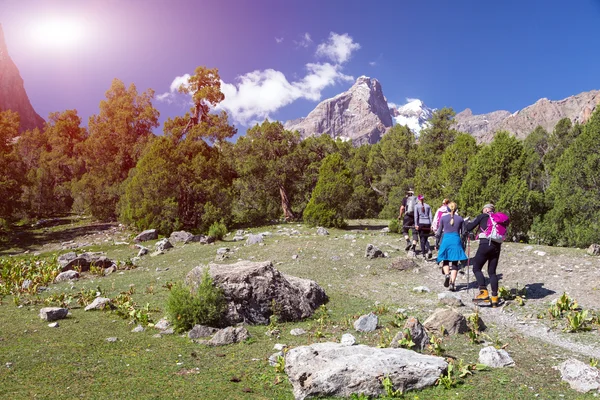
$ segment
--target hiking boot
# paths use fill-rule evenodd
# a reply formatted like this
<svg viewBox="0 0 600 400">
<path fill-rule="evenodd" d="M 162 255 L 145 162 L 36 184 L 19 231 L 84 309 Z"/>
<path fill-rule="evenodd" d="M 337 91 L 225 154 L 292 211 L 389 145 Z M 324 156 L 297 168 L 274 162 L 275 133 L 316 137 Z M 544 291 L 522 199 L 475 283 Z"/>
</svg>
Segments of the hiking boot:
<svg viewBox="0 0 600 400">
<path fill-rule="evenodd" d="M 488 302 L 490 301 L 489 296 L 487 289 L 480 289 L 479 293 L 473 300 L 473 302 Z"/>
<path fill-rule="evenodd" d="M 432 257 L 432 253 L 431 251 L 427 253 L 427 258 L 429 261 Z"/>
<path fill-rule="evenodd" d="M 414 243 L 410 246 L 410 250 L 414 252 L 416 249 L 416 244 Z"/>
<path fill-rule="evenodd" d="M 450 279 L 450 274 L 446 274 L 448 275 L 445 275 L 444 286 L 445 287 L 449 287 Z"/>
<path fill-rule="evenodd" d="M 498 307 L 499 303 L 499 299 L 498 296 L 493 296 L 492 294 L 491 299 L 491 307 L 494 308 Z"/>
<path fill-rule="evenodd" d="M 449 291 L 451 292 L 455 292 L 456 290 L 455 283 L 453 282 L 452 281 L 449 285 Z"/>
<path fill-rule="evenodd" d="M 408 240 L 405 248 L 405 251 L 409 251 L 411 249 L 412 245 Z"/>
</svg>

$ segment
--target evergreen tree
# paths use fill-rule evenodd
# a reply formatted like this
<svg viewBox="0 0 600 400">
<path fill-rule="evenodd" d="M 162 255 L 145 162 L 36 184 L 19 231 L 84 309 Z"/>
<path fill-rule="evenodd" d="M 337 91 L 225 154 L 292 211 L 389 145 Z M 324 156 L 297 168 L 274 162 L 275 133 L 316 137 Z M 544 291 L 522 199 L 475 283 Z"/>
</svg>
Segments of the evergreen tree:
<svg viewBox="0 0 600 400">
<path fill-rule="evenodd" d="M 441 157 L 441 162 L 437 174 L 441 183 L 439 192 L 441 198 L 457 199 L 461 187 L 464 179 L 468 172 L 468 167 L 469 163 L 476 155 L 479 149 L 473 136 L 465 133 L 459 133 L 456 137 L 455 142 L 447 147 Z M 433 198 L 432 205 L 441 203 L 441 199 Z"/>
<path fill-rule="evenodd" d="M 23 170 L 23 166 L 15 149 L 15 141 L 19 134 L 19 115 L 15 112 L 8 110 L 6 111 L 0 111 L 0 195 L 2 199 L 0 202 L 0 222 L 5 222 L 13 218 L 16 212 L 19 211 L 19 199 L 21 195 L 21 187 L 24 181 Z"/>
<path fill-rule="evenodd" d="M 319 176 L 317 184 L 312 193 L 311 198 L 303 214 L 304 221 L 310 225 L 315 226 L 315 225 L 327 227 L 342 227 L 346 225 L 344 218 L 345 207 L 352 193 L 352 176 L 340 154 L 336 153 L 328 155 L 324 160 L 319 170 Z"/>
</svg>

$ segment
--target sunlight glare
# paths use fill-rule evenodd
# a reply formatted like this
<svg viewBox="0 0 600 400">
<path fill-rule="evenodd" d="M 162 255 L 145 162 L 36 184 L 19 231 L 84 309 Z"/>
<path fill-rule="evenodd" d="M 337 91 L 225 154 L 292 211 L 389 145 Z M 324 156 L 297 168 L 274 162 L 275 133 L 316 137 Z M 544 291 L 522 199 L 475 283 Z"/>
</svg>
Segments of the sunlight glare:
<svg viewBox="0 0 600 400">
<path fill-rule="evenodd" d="M 83 37 L 85 31 L 83 23 L 73 19 L 59 18 L 51 18 L 38 21 L 32 23 L 31 28 L 31 36 L 34 42 L 40 47 L 50 49 L 65 50 L 73 48 L 83 41 Z"/>
</svg>

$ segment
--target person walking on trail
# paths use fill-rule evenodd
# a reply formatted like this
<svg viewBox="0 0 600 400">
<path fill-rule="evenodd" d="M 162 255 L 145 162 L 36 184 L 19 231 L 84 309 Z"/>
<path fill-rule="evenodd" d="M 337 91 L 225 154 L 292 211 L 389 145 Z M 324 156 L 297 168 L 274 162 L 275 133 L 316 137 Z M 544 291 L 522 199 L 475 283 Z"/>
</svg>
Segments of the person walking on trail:
<svg viewBox="0 0 600 400">
<path fill-rule="evenodd" d="M 442 261 L 442 272 L 445 276 L 444 281 L 444 287 L 449 287 L 449 291 L 456 291 L 455 283 L 459 268 L 459 262 L 467 260 L 467 256 L 464 251 L 461 240 L 462 233 L 465 228 L 463 218 L 456 213 L 457 207 L 456 202 L 450 202 L 448 205 L 450 212 L 442 216 L 439 225 L 436 235 L 441 237 L 441 243 L 436 260 L 438 264 Z"/>
<path fill-rule="evenodd" d="M 476 303 L 491 303 L 492 307 L 498 307 L 498 278 L 496 272 L 497 267 L 501 250 L 501 243 L 489 239 L 484 233 L 488 228 L 488 221 L 491 217 L 490 214 L 495 212 L 495 207 L 492 203 L 484 205 L 482 210 L 482 214 L 478 215 L 475 219 L 466 225 L 467 232 L 471 232 L 475 228 L 479 227 L 480 232 L 479 237 L 479 245 L 476 254 L 472 260 L 473 270 L 475 276 L 479 287 L 479 294 L 472 300 Z M 485 279 L 482 269 L 487 261 L 488 267 L 488 274 L 491 287 L 491 300 L 490 298 Z"/>
<path fill-rule="evenodd" d="M 413 189 L 409 189 L 406 194 L 405 198 L 403 199 L 402 204 L 400 208 L 398 219 L 403 221 L 402 230 L 404 237 L 406 241 L 406 251 L 415 249 L 418 238 L 416 230 L 414 229 L 415 223 L 414 216 L 414 212 L 417 201 L 417 199 L 414 195 Z M 412 230 L 412 243 L 410 242 L 409 237 L 409 230 Z"/>
<path fill-rule="evenodd" d="M 444 199 L 441 206 L 437 210 L 434 215 L 433 220 L 431 227 L 431 231 L 435 234 L 435 244 L 434 249 L 439 250 L 440 241 L 441 237 L 436 234 L 438 230 L 440 222 L 442 216 L 450 212 L 448 205 L 449 203 L 449 199 Z"/>
<path fill-rule="evenodd" d="M 431 208 L 428 204 L 424 202 L 424 197 L 421 193 L 417 198 L 418 202 L 415 211 L 415 228 L 419 235 L 421 250 L 421 255 L 430 259 L 432 258 L 431 248 L 428 239 L 431 231 L 432 217 L 432 213 Z"/>
</svg>

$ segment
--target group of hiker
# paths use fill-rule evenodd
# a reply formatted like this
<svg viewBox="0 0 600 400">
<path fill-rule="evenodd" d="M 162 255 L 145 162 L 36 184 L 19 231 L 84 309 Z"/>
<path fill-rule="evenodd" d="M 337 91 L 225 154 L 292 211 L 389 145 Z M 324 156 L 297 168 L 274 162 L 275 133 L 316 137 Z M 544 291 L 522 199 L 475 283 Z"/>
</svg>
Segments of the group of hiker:
<svg viewBox="0 0 600 400">
<path fill-rule="evenodd" d="M 456 291 L 456 279 L 461 266 L 466 260 L 467 268 L 471 264 L 479 289 L 479 294 L 472 300 L 479 304 L 488 304 L 495 308 L 499 305 L 498 288 L 498 278 L 496 272 L 502 244 L 509 221 L 505 214 L 495 212 L 495 206 L 491 203 L 483 205 L 482 212 L 474 219 L 464 218 L 458 214 L 456 203 L 444 198 L 440 207 L 433 213 L 430 205 L 425 202 L 424 195 L 415 196 L 414 191 L 410 188 L 403 199 L 398 218 L 402 221 L 402 232 L 406 241 L 406 250 L 416 252 L 417 244 L 420 244 L 420 255 L 429 261 L 433 258 L 432 247 L 429 242 L 429 238 L 432 234 L 436 237 L 434 247 L 437 252 L 436 263 L 441 265 L 441 269 L 444 276 L 444 286 L 451 291 Z M 470 251 L 470 240 L 476 236 L 472 233 L 477 228 L 478 249 L 474 257 L 470 259 L 465 250 Z M 491 296 L 487 289 L 485 277 L 481 271 L 486 262 L 488 266 L 488 273 L 491 289 Z M 412 240 L 408 233 L 412 233 Z"/>
</svg>

